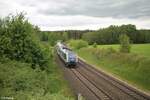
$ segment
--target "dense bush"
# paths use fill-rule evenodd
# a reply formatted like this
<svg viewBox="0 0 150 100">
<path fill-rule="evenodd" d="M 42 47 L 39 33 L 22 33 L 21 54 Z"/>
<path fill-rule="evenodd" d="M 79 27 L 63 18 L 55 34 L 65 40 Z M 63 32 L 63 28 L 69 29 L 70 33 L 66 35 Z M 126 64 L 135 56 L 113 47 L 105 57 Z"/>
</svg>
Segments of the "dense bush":
<svg viewBox="0 0 150 100">
<path fill-rule="evenodd" d="M 120 51 L 125 53 L 129 53 L 131 48 L 130 44 L 130 40 L 128 36 L 125 34 L 121 34 L 119 37 L 120 47 Z"/>
<path fill-rule="evenodd" d="M 85 41 L 81 40 L 70 40 L 68 44 L 71 48 L 75 49 L 79 49 L 85 47 L 89 46 L 87 45 L 89 44 Z"/>
<path fill-rule="evenodd" d="M 100 48 L 93 48 L 95 47 L 87 49 L 93 54 L 91 55 L 94 55 L 97 59 L 101 59 L 107 56 L 108 58 L 110 55 L 111 54 L 116 53 L 116 50 L 112 48 L 107 48 L 109 49 L 104 48 L 106 49 Z"/>
<path fill-rule="evenodd" d="M 32 66 L 38 65 L 41 66 L 46 66 L 47 64 L 47 59 L 45 58 L 44 51 L 43 51 L 41 46 L 36 35 L 36 31 L 37 33 L 35 26 L 31 25 L 28 21 L 24 16 L 23 13 L 20 13 L 15 16 L 11 15 L 3 19 L 0 19 L 0 56 L 4 56 L 8 58 L 24 62 L 32 63 Z"/>
<path fill-rule="evenodd" d="M 53 67 L 56 65 L 51 64 L 51 66 L 49 66 L 49 71 L 52 73 L 47 73 L 47 71 L 41 71 L 39 68 L 33 69 L 29 66 L 31 65 L 27 63 L 22 63 L 17 61 L 13 61 L 7 60 L 7 62 L 3 63 L 0 62 L 0 98 L 5 97 L 11 97 L 15 99 L 13 100 L 35 100 L 33 99 L 40 100 L 69 100 L 71 99 L 71 95 L 64 93 L 69 90 L 68 89 L 65 84 L 65 82 L 62 77 L 60 71 L 56 68 L 58 67 Z"/>
<path fill-rule="evenodd" d="M 96 48 L 97 48 L 97 43 L 93 43 L 93 47 Z"/>
</svg>

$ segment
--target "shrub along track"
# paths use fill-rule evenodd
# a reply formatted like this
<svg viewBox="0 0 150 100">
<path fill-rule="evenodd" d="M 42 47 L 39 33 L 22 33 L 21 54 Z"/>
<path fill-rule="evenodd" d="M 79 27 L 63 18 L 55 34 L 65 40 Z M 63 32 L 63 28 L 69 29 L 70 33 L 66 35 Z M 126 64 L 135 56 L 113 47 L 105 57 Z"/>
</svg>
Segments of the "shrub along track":
<svg viewBox="0 0 150 100">
<path fill-rule="evenodd" d="M 72 89 L 74 90 L 75 94 L 81 93 L 87 100 L 150 100 L 150 96 L 147 95 L 135 89 L 120 81 L 96 69 L 90 65 L 81 60 L 79 60 L 79 62 L 76 68 L 66 68 L 63 62 L 57 57 L 56 56 L 56 60 L 57 62 L 63 70 L 64 72 L 65 77 L 69 82 L 71 86 Z"/>
</svg>

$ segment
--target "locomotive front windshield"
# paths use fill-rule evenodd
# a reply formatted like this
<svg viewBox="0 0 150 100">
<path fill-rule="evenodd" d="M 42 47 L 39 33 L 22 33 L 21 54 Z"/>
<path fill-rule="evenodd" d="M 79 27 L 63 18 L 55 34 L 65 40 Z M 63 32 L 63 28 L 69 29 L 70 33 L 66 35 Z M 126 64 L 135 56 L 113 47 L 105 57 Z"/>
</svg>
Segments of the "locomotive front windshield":
<svg viewBox="0 0 150 100">
<path fill-rule="evenodd" d="M 73 52 L 69 52 L 68 55 L 70 61 L 75 61 L 76 59 L 76 57 L 74 53 Z"/>
<path fill-rule="evenodd" d="M 69 54 L 68 52 L 69 58 L 75 58 L 75 54 L 73 52 L 69 52 Z"/>
</svg>

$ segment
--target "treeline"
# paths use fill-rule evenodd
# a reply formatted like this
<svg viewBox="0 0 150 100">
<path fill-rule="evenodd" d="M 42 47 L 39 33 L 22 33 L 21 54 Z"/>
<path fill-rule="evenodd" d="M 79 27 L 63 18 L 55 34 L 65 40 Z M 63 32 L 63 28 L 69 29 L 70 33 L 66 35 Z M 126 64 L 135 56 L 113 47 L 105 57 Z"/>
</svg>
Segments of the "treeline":
<svg viewBox="0 0 150 100">
<path fill-rule="evenodd" d="M 129 37 L 131 42 L 134 43 L 150 43 L 150 30 L 137 30 L 135 25 L 133 25 L 129 24 L 129 25 L 116 26 L 112 25 L 107 28 L 99 29 L 98 31 L 85 33 L 83 34 L 82 39 L 88 41 L 89 44 L 97 43 L 98 44 L 115 44 L 119 43 L 119 37 L 121 34 L 125 34 Z"/>
<path fill-rule="evenodd" d="M 91 30 L 67 30 L 69 31 L 64 31 L 67 33 L 68 37 L 68 39 L 81 39 L 83 34 L 89 32 L 94 32 Z"/>
<path fill-rule="evenodd" d="M 84 33 L 90 32 L 94 32 L 90 30 L 83 30 L 85 31 L 77 30 L 69 30 L 67 31 L 44 31 L 38 32 L 38 36 L 39 36 L 41 41 L 45 41 L 49 42 L 53 47 L 57 41 L 57 40 L 66 41 L 72 39 L 81 39 Z"/>
<path fill-rule="evenodd" d="M 68 41 L 66 40 L 75 39 L 82 39 L 86 41 L 90 44 L 96 43 L 99 44 L 118 44 L 119 42 L 119 37 L 121 34 L 125 34 L 130 38 L 130 42 L 133 43 L 150 43 L 150 30 L 137 30 L 135 25 L 127 24 L 129 25 L 125 25 L 117 26 L 112 25 L 107 28 L 103 28 L 96 31 L 88 30 L 83 31 L 77 30 L 60 31 L 41 31 L 39 35 L 42 41 L 50 41 L 48 42 L 52 45 L 54 45 L 57 40 Z"/>
<path fill-rule="evenodd" d="M 40 66 L 41 69 L 45 69 L 45 68 L 48 64 L 49 58 L 46 56 L 49 54 L 46 54 L 45 49 L 42 48 L 42 45 L 40 45 L 39 39 L 36 34 L 39 32 L 39 28 L 29 23 L 27 19 L 26 20 L 23 13 L 21 13 L 14 16 L 15 15 L 12 15 L 8 16 L 2 19 L 1 17 L 0 20 L 0 58 L 1 60 L 5 58 L 12 59 L 10 60 L 15 60 L 23 62 L 30 63 L 34 69 L 34 66 Z"/>
<path fill-rule="evenodd" d="M 68 40 L 68 36 L 66 32 L 39 32 L 38 35 L 39 36 L 41 41 L 47 42 L 52 46 L 54 46 L 57 41 L 59 40 L 64 41 Z"/>
</svg>

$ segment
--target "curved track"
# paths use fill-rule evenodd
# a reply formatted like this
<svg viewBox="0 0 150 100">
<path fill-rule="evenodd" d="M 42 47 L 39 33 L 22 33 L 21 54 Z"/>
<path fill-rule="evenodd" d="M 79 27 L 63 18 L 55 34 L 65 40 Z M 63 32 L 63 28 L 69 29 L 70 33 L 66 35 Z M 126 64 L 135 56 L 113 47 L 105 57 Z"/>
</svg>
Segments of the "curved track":
<svg viewBox="0 0 150 100">
<path fill-rule="evenodd" d="M 112 99 L 109 95 L 104 92 L 102 91 L 104 90 L 102 90 L 95 85 L 90 79 L 86 77 L 81 73 L 80 72 L 80 71 L 73 69 L 71 69 L 72 71 L 79 80 L 93 93 L 98 99 L 103 100 L 112 100 Z"/>
<path fill-rule="evenodd" d="M 115 98 L 112 99 L 117 100 L 131 100 L 129 99 L 134 100 L 150 100 L 150 96 L 147 95 L 135 89 L 120 81 L 96 69 L 90 65 L 86 63 L 81 60 L 79 60 L 78 69 L 75 69 L 81 72 L 79 73 L 83 73 L 84 76 L 90 78 L 91 76 L 91 81 L 95 83 L 97 87 L 101 87 L 102 88 L 104 92 L 105 92 L 110 96 Z"/>
<path fill-rule="evenodd" d="M 135 89 L 120 81 L 96 69 L 90 65 L 81 60 L 79 60 L 79 62 L 76 68 L 71 68 L 71 69 L 64 67 L 64 65 L 61 60 L 61 63 L 59 58 L 58 60 L 62 67 L 63 64 L 63 70 L 67 71 L 66 73 L 67 78 L 68 77 L 74 76 L 70 79 L 72 80 L 72 78 L 77 79 L 73 81 L 74 82 L 70 81 L 70 84 L 79 84 L 76 86 L 79 86 L 80 88 L 76 87 L 73 88 L 77 88 L 76 93 L 76 94 L 80 91 L 81 94 L 88 100 L 91 100 L 93 98 L 92 100 L 145 100 L 150 100 L 150 96 L 147 95 Z M 81 88 L 82 87 L 84 89 L 80 90 Z M 68 73 L 69 76 L 67 76 Z M 70 72 L 70 76 L 69 74 Z"/>
</svg>

